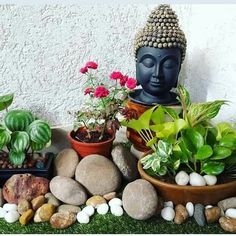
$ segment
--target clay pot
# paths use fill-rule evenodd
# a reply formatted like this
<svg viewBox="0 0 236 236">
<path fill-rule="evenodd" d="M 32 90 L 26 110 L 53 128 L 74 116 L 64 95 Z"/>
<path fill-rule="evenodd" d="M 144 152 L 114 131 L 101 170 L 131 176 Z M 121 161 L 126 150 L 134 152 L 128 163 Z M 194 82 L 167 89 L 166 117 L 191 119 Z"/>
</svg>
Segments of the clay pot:
<svg viewBox="0 0 236 236">
<path fill-rule="evenodd" d="M 134 146 L 138 151 L 145 152 L 149 150 L 151 150 L 150 149 L 146 147 L 145 141 L 143 141 L 143 140 L 137 132 L 130 128 L 127 128 L 126 134 L 128 139 L 132 142 Z M 137 119 L 147 110 L 153 107 L 154 106 L 149 106 L 137 103 L 133 101 L 129 100 L 126 103 L 126 108 L 128 108 L 129 112 L 130 113 L 132 117 L 131 118 Z M 174 109 L 178 112 L 176 113 L 180 113 L 182 109 L 180 105 L 175 105 L 173 106 L 166 106 Z"/>
<path fill-rule="evenodd" d="M 236 195 L 236 180 L 227 183 L 210 186 L 181 186 L 176 184 L 172 184 L 161 181 L 149 175 L 143 170 L 141 162 L 139 160 L 138 165 L 138 170 L 142 178 L 148 181 L 156 188 L 159 195 L 166 201 L 173 201 L 174 205 L 181 204 L 186 204 L 187 202 L 191 202 L 195 204 L 200 203 L 204 205 L 213 205 L 217 204 L 220 200 L 228 198 Z"/>
<path fill-rule="evenodd" d="M 68 133 L 68 138 L 70 143 L 72 147 L 78 154 L 81 158 L 83 158 L 91 154 L 98 154 L 106 157 L 109 158 L 111 153 L 112 145 L 115 138 L 115 135 L 113 135 L 111 139 L 108 140 L 103 142 L 93 143 L 80 142 L 80 141 L 74 139 L 73 137 L 74 131 L 70 131 L 72 132 Z"/>
</svg>

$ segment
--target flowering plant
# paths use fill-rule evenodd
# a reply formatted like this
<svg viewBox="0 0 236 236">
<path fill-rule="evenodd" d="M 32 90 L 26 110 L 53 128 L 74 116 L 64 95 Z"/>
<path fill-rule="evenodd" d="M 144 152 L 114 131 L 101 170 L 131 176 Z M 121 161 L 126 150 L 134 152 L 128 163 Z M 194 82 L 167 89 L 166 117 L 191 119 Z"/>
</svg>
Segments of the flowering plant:
<svg viewBox="0 0 236 236">
<path fill-rule="evenodd" d="M 119 128 L 119 122 L 117 118 L 117 115 L 121 109 L 124 102 L 128 95 L 128 93 L 136 87 L 136 80 L 125 75 L 120 72 L 116 71 L 112 72 L 109 77 L 110 81 L 114 83 L 111 85 L 105 84 L 99 80 L 97 76 L 92 72 L 98 69 L 98 64 L 92 61 L 85 63 L 85 66 L 80 69 L 80 72 L 86 76 L 87 78 L 85 82 L 84 95 L 88 96 L 88 99 L 82 109 L 76 113 L 75 130 L 78 130 L 78 128 L 83 127 L 86 129 L 86 137 L 79 141 L 90 142 L 98 142 L 102 141 L 106 139 L 105 135 L 111 132 L 115 133 Z M 74 136 L 79 140 L 79 137 Z M 93 136 L 97 133 L 96 137 Z"/>
</svg>

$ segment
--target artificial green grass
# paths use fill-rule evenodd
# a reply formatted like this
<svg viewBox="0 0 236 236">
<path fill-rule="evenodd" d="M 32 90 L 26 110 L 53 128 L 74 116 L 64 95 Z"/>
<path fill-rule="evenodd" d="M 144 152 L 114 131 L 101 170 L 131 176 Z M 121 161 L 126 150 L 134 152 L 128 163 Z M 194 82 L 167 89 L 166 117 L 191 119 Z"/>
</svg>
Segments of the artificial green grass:
<svg viewBox="0 0 236 236">
<path fill-rule="evenodd" d="M 105 216 L 96 214 L 92 216 L 89 224 L 80 224 L 77 222 L 72 226 L 67 229 L 61 230 L 56 230 L 51 227 L 49 223 L 31 223 L 26 226 L 22 226 L 19 222 L 11 224 L 6 223 L 2 218 L 0 221 L 0 233 L 5 234 L 12 234 L 16 233 L 21 234 L 25 233 L 32 234 L 87 234 L 142 234 L 169 234 L 173 233 L 178 234 L 188 234 L 192 233 L 197 234 L 201 234 L 206 233 L 211 234 L 226 233 L 220 228 L 219 224 L 213 224 L 207 225 L 203 227 L 198 226 L 194 219 L 190 219 L 185 223 L 181 225 L 178 225 L 172 222 L 165 221 L 159 217 L 154 217 L 150 219 L 145 221 L 141 221 L 135 220 L 131 218 L 125 214 L 121 217 L 116 217 L 109 213 Z"/>
</svg>

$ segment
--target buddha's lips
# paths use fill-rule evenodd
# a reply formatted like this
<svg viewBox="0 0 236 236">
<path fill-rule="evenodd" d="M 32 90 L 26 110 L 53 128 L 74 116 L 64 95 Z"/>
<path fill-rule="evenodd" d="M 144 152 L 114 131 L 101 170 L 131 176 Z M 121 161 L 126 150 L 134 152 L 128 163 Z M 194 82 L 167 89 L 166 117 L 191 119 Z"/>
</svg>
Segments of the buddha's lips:
<svg viewBox="0 0 236 236">
<path fill-rule="evenodd" d="M 151 86 L 158 87 L 163 87 L 164 85 L 164 83 L 159 81 L 150 81 Z"/>
</svg>

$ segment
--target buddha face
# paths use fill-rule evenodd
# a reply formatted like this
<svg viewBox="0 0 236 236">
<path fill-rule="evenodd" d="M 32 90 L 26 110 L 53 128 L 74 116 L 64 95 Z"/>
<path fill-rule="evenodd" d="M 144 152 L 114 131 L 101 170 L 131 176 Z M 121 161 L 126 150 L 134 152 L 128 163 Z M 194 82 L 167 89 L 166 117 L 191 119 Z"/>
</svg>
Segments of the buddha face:
<svg viewBox="0 0 236 236">
<path fill-rule="evenodd" d="M 162 49 L 151 47 L 143 47 L 139 49 L 137 56 L 136 71 L 136 76 L 139 83 L 142 87 L 145 92 L 153 96 L 157 96 L 161 94 L 169 92 L 173 87 L 176 87 L 177 82 L 181 64 L 181 54 L 180 49 L 176 48 Z"/>
</svg>

